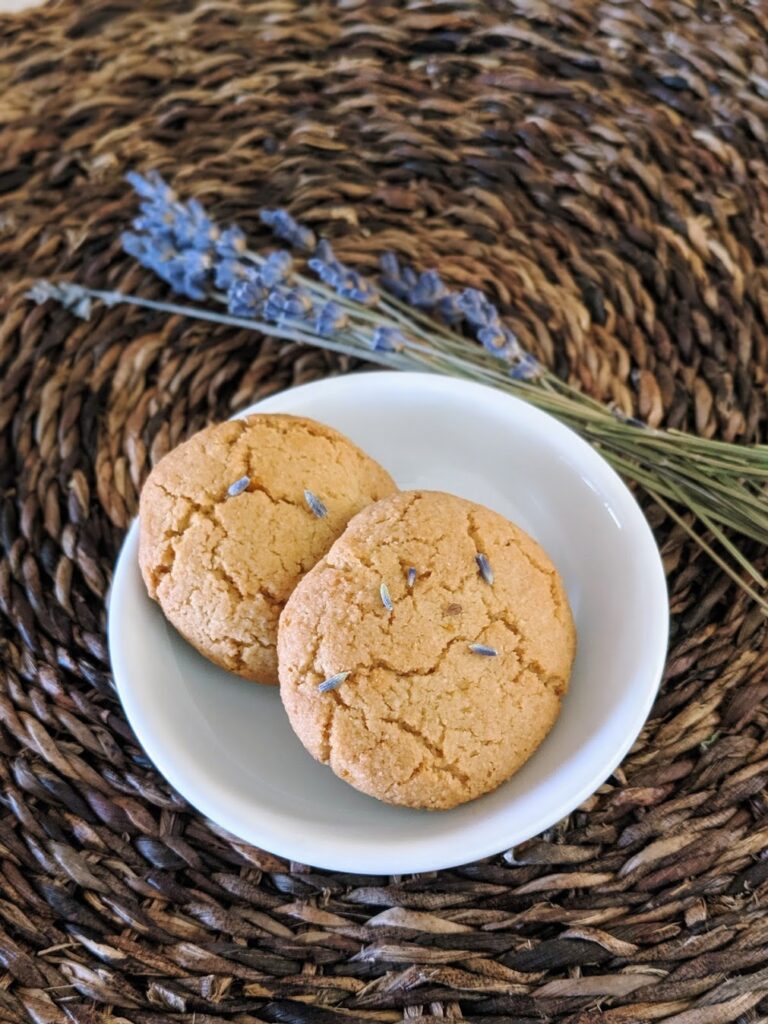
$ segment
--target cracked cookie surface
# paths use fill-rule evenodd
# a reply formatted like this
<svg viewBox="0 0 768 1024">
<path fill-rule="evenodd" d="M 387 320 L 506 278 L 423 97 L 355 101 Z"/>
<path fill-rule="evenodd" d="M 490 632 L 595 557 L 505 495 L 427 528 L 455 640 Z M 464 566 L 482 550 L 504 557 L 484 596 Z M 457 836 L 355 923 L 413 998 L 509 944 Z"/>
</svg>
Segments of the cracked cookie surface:
<svg viewBox="0 0 768 1024">
<path fill-rule="evenodd" d="M 139 562 L 147 589 L 182 636 L 210 660 L 243 677 L 268 684 L 277 684 L 276 636 L 279 614 L 299 579 L 322 557 L 358 511 L 397 489 L 389 474 L 343 435 L 315 421 L 287 415 L 258 414 L 208 427 L 168 453 L 153 469 L 141 492 Z M 306 500 L 305 489 L 317 496 L 328 509 L 325 517 L 314 515 Z M 230 484 L 249 476 L 247 489 L 233 497 L 227 496 Z"/>
<path fill-rule="evenodd" d="M 575 655 L 576 636 L 572 615 L 560 576 L 540 546 L 518 527 L 487 508 L 445 493 L 413 491 L 392 495 L 358 514 L 326 555 L 300 582 L 281 615 L 278 640 L 281 696 L 293 728 L 308 751 L 355 788 L 390 803 L 437 809 L 449 808 L 494 789 L 513 774 L 537 748 L 556 721 Z M 350 674 L 336 689 L 320 693 L 318 684 L 344 670 Z M 484 553 L 494 574 L 492 585 L 484 580 L 475 557 Z M 471 652 L 470 643 L 494 648 L 496 657 Z M 394 608 L 388 612 L 379 590 L 385 582 Z M 418 571 L 412 586 L 407 585 L 410 566 Z"/>
</svg>

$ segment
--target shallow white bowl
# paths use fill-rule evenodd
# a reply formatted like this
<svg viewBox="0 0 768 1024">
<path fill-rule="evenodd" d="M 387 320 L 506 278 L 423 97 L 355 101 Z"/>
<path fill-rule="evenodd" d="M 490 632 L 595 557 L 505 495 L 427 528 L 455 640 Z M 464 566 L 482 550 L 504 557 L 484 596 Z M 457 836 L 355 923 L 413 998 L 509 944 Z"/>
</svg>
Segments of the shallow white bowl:
<svg viewBox="0 0 768 1024">
<path fill-rule="evenodd" d="M 343 431 L 391 472 L 401 487 L 445 490 L 487 505 L 520 524 L 541 543 L 563 575 L 577 624 L 579 647 L 571 687 L 554 730 L 524 768 L 492 794 L 448 812 L 415 811 L 386 805 L 355 791 L 310 757 L 291 731 L 276 689 L 243 681 L 208 663 L 180 638 L 146 594 L 137 563 L 137 525 L 130 529 L 116 568 L 109 609 L 109 642 L 115 680 L 126 714 L 146 752 L 169 782 L 200 811 L 239 837 L 284 857 L 333 870 L 387 874 L 434 870 L 491 855 L 532 837 L 572 811 L 610 775 L 637 737 L 652 704 L 663 670 L 668 630 L 667 592 L 660 556 L 644 516 L 622 481 L 591 447 L 551 417 L 499 391 L 476 384 L 432 375 L 376 372 L 337 377 L 280 393 L 243 412 L 290 412 L 314 418 Z"/>
</svg>

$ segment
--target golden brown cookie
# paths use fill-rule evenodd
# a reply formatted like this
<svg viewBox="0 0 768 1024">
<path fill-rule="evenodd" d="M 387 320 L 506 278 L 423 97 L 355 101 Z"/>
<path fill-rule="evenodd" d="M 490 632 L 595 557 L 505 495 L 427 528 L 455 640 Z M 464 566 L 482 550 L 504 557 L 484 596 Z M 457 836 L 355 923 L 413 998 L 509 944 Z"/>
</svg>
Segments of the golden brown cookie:
<svg viewBox="0 0 768 1024">
<path fill-rule="evenodd" d="M 214 662 L 246 678 L 265 683 L 277 684 L 276 636 L 279 615 L 297 581 L 325 554 L 356 512 L 394 491 L 396 486 L 385 470 L 337 431 L 311 420 L 292 416 L 258 414 L 206 428 L 167 454 L 153 469 L 141 492 L 139 561 L 149 595 L 159 603 L 168 619 L 196 649 Z"/>
<path fill-rule="evenodd" d="M 489 791 L 511 776 L 531 755 L 555 723 L 567 687 L 575 651 L 575 627 L 561 579 L 543 550 L 524 531 L 489 509 L 448 494 L 412 491 L 392 495 L 358 514 L 322 560 L 299 583 L 281 615 L 278 642 L 281 695 L 293 728 L 309 752 L 357 789 L 391 803 L 424 808 L 449 808 Z"/>
</svg>

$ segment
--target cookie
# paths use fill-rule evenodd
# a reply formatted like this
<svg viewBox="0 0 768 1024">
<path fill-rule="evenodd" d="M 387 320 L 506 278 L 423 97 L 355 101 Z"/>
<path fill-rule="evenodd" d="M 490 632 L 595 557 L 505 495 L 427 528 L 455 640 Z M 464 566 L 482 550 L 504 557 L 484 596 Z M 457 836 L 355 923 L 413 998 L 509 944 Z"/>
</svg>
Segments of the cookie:
<svg viewBox="0 0 768 1024">
<path fill-rule="evenodd" d="M 292 727 L 308 751 L 356 789 L 387 802 L 420 808 L 447 809 L 490 791 L 512 775 L 533 753 L 555 723 L 567 687 L 575 651 L 575 628 L 562 581 L 546 554 L 524 531 L 489 509 L 445 493 L 410 491 L 392 495 L 358 514 L 326 555 L 299 583 L 281 615 L 278 640 L 280 693 Z"/>
<path fill-rule="evenodd" d="M 277 684 L 276 636 L 279 614 L 297 582 L 327 551 L 355 513 L 397 489 L 387 472 L 343 435 L 319 423 L 295 416 L 259 414 L 205 428 L 169 453 L 154 467 L 141 492 L 139 561 L 147 590 L 182 636 L 211 661 L 245 678 L 269 684 Z"/>
</svg>

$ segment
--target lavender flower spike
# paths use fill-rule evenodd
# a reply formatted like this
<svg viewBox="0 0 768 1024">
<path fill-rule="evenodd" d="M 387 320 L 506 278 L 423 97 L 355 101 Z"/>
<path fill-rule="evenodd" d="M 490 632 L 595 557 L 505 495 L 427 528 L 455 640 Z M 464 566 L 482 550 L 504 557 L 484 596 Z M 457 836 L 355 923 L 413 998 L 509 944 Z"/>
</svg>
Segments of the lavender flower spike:
<svg viewBox="0 0 768 1024">
<path fill-rule="evenodd" d="M 458 298 L 458 302 L 468 322 L 474 327 L 479 329 L 498 326 L 499 322 L 499 315 L 497 310 L 481 291 L 471 288 L 463 291 Z"/>
<path fill-rule="evenodd" d="M 378 292 L 371 282 L 358 272 L 351 269 L 337 259 L 331 246 L 327 239 L 321 239 L 318 243 L 313 257 L 308 261 L 308 265 L 322 281 L 338 292 L 341 296 L 368 306 L 375 305 L 379 298 Z"/>
<path fill-rule="evenodd" d="M 429 309 L 434 308 L 447 293 L 447 289 L 436 270 L 432 269 L 420 274 L 417 282 L 411 293 L 410 300 L 414 306 Z"/>
<path fill-rule="evenodd" d="M 246 237 L 242 230 L 236 225 L 232 225 L 221 233 L 218 237 L 215 244 L 216 252 L 219 257 L 231 260 L 237 260 L 245 253 L 247 246 Z"/>
<path fill-rule="evenodd" d="M 284 209 L 265 209 L 260 212 L 260 220 L 269 227 L 275 236 L 287 242 L 294 247 L 308 251 L 314 248 L 316 239 L 313 232 L 299 223 Z"/>
<path fill-rule="evenodd" d="M 459 293 L 452 291 L 448 291 L 439 301 L 437 305 L 436 310 L 440 317 L 450 326 L 456 326 L 462 322 L 464 315 L 459 304 Z"/>
<path fill-rule="evenodd" d="M 264 310 L 265 319 L 277 322 L 287 318 L 294 319 L 305 319 L 312 313 L 314 306 L 312 295 L 308 290 L 301 287 L 295 287 L 288 289 L 275 288 L 269 293 Z"/>
<path fill-rule="evenodd" d="M 289 276 L 291 272 L 293 264 L 293 260 L 290 254 L 284 250 L 279 250 L 272 253 L 268 256 L 260 270 L 260 277 L 265 287 L 271 288 L 285 281 Z"/>
<path fill-rule="evenodd" d="M 401 265 L 393 252 L 386 252 L 380 256 L 381 275 L 380 280 L 382 287 L 397 297 L 418 308 L 436 311 L 443 320 L 450 325 L 456 325 L 465 318 L 459 303 L 459 293 L 449 290 L 444 283 L 436 270 L 430 269 L 417 275 L 411 267 Z"/>
<path fill-rule="evenodd" d="M 178 250 L 163 241 L 159 243 L 149 235 L 139 235 L 128 232 L 122 235 L 122 242 L 125 252 L 134 257 L 142 265 L 150 269 L 169 284 L 177 292 L 195 300 L 201 300 L 206 297 L 209 271 L 211 266 L 211 259 L 209 255 L 196 249 Z"/>
<path fill-rule="evenodd" d="M 392 294 L 401 299 L 408 301 L 411 291 L 417 283 L 417 277 L 414 271 L 409 267 L 401 267 L 399 261 L 394 253 L 390 251 L 382 254 L 379 259 L 380 267 L 382 271 L 380 281 L 383 287 Z"/>
<path fill-rule="evenodd" d="M 133 228 L 145 235 L 157 245 L 168 244 L 179 250 L 195 249 L 203 253 L 211 252 L 220 234 L 219 229 L 207 215 L 201 204 L 194 198 L 182 204 L 176 194 L 156 172 L 149 172 L 146 177 L 131 171 L 125 178 L 142 199 L 140 206 L 141 215 L 134 219 Z"/>
<path fill-rule="evenodd" d="M 230 314 L 237 317 L 254 318 L 260 317 L 263 311 L 264 301 L 267 294 L 256 273 L 252 276 L 234 280 L 229 287 L 227 294 L 227 303 Z"/>
<path fill-rule="evenodd" d="M 253 281 L 258 276 L 255 269 L 238 260 L 226 258 L 218 261 L 215 266 L 214 281 L 217 288 L 228 291 L 237 281 Z"/>
</svg>

